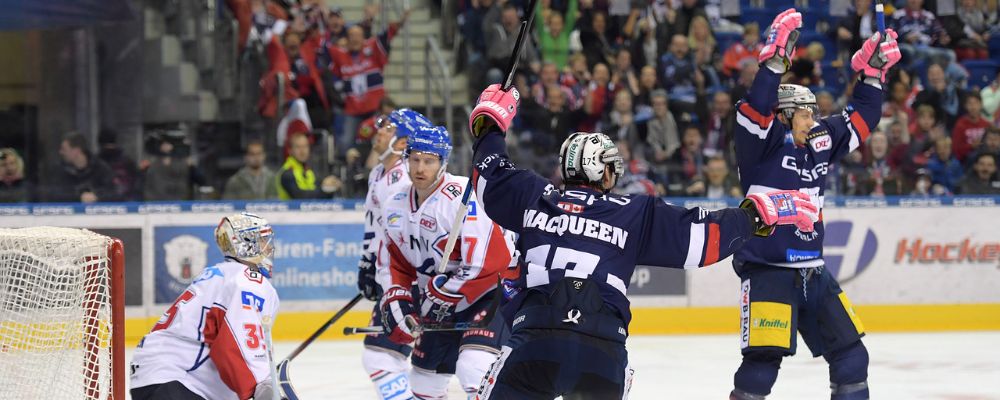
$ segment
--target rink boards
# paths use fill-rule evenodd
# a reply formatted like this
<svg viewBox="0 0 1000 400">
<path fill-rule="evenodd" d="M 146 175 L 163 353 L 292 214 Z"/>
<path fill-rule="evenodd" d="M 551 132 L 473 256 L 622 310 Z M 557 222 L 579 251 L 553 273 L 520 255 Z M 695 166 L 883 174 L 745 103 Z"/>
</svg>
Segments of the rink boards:
<svg viewBox="0 0 1000 400">
<path fill-rule="evenodd" d="M 362 250 L 363 212 L 358 201 L 244 203 L 236 202 L 133 203 L 103 204 L 98 206 L 38 204 L 0 207 L 0 226 L 62 226 L 87 228 L 122 238 L 126 249 L 127 340 L 134 341 L 145 334 L 159 316 L 200 272 L 221 258 L 212 241 L 212 231 L 222 215 L 247 209 L 270 219 L 277 234 L 274 283 L 283 302 L 274 332 L 275 340 L 295 340 L 305 338 L 356 293 L 356 266 Z M 826 225 L 825 254 L 828 269 L 837 276 L 868 331 L 1000 330 L 1000 197 L 961 197 L 957 198 L 842 199 L 826 201 L 823 218 Z M 630 334 L 709 333 L 737 332 L 739 317 L 737 306 L 740 283 L 727 259 L 713 266 L 689 272 L 661 268 L 637 267 L 629 289 L 634 315 Z M 373 304 L 362 301 L 338 326 L 365 325 Z M 700 206 L 711 209 L 735 205 L 735 201 L 685 199 L 674 202 L 686 207 Z M 339 337 L 336 331 L 326 336 Z"/>
</svg>

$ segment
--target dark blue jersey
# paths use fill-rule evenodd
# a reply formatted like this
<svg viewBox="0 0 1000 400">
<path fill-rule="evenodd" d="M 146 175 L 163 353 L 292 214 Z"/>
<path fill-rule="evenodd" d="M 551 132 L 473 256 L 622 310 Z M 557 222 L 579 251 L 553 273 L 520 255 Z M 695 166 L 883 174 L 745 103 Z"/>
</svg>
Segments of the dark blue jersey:
<svg viewBox="0 0 1000 400">
<path fill-rule="evenodd" d="M 826 178 L 831 165 L 859 147 L 869 137 L 870 127 L 875 127 L 881 117 L 882 89 L 860 82 L 856 85 L 850 104 L 839 114 L 818 120 L 808 135 L 806 146 L 795 146 L 789 128 L 775 119 L 773 112 L 777 104 L 777 92 L 781 76 L 763 66 L 758 73 L 746 97 L 737 104 L 736 125 L 734 134 L 739 174 L 743 191 L 748 194 L 778 190 L 798 190 L 811 195 L 815 205 L 822 211 Z M 774 234 L 768 238 L 753 237 L 735 256 L 736 262 L 751 262 L 788 267 L 803 268 L 823 265 L 822 248 L 824 229 L 820 213 L 820 221 L 816 223 L 814 233 L 799 232 L 794 225 L 776 227 Z"/>
<path fill-rule="evenodd" d="M 631 316 L 626 294 L 636 264 L 677 268 L 695 268 L 711 264 L 734 253 L 752 232 L 750 212 L 742 209 L 727 209 L 711 212 L 701 209 L 687 209 L 667 204 L 655 197 L 605 194 L 589 188 L 579 187 L 558 190 L 545 179 L 530 171 L 516 169 L 507 156 L 504 139 L 499 132 L 489 132 L 476 143 L 474 184 L 479 204 L 498 225 L 519 234 L 516 246 L 520 254 L 520 273 L 516 285 L 520 292 L 507 307 L 517 310 L 527 288 L 551 293 L 553 285 L 565 277 L 588 279 L 598 284 L 604 302 L 621 316 L 627 326 Z"/>
</svg>

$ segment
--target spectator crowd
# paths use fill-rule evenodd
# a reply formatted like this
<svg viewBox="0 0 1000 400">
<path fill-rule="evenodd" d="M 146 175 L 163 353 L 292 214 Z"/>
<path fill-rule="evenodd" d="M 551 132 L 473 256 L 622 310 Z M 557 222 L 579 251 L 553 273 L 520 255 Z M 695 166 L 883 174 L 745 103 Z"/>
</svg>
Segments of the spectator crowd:
<svg viewBox="0 0 1000 400">
<path fill-rule="evenodd" d="M 514 84 L 522 94 L 519 113 L 508 136 L 515 161 L 558 182 L 556 153 L 563 140 L 574 131 L 602 131 L 616 140 L 627 164 L 617 192 L 717 198 L 742 196 L 733 146 L 734 105 L 745 96 L 758 69 L 757 58 L 769 22 L 780 9 L 796 6 L 806 19 L 786 81 L 810 87 L 816 95 L 820 115 L 839 113 L 849 100 L 854 80 L 846 58 L 877 30 L 871 0 L 853 0 L 844 15 L 834 16 L 829 2 L 792 0 L 538 0 L 532 36 L 521 57 Z M 259 82 L 258 115 L 273 122 L 275 136 L 245 142 L 243 166 L 219 188 L 223 199 L 274 199 L 363 197 L 368 170 L 378 161 L 370 148 L 376 120 L 396 107 L 382 86 L 391 48 L 411 12 L 399 11 L 398 19 L 379 27 L 377 6 L 366 6 L 361 21 L 345 21 L 343 10 L 327 1 L 226 0 L 229 9 L 239 24 L 240 52 L 258 51 L 268 62 Z M 878 196 L 905 195 L 1000 194 L 1000 61 L 1000 11 L 995 0 L 959 0 L 946 16 L 922 0 L 897 0 L 886 5 L 886 24 L 899 32 L 903 61 L 888 79 L 882 118 L 868 142 L 829 173 L 828 195 Z M 60 166 L 46 185 L 27 183 L 24 163 L 17 149 L 0 148 L 0 202 L 49 201 L 72 202 L 193 199 L 206 180 L 182 140 L 164 138 L 149 148 L 150 158 L 137 163 L 123 154 L 112 131 L 103 131 L 94 150 L 81 135 L 67 134 L 59 146 Z M 502 80 L 528 2 L 523 0 L 459 0 L 460 63 L 475 97 L 484 86 Z M 315 155 L 320 130 L 329 130 L 338 167 L 336 173 L 323 174 Z M 281 155 L 268 163 L 266 142 L 275 144 Z"/>
</svg>

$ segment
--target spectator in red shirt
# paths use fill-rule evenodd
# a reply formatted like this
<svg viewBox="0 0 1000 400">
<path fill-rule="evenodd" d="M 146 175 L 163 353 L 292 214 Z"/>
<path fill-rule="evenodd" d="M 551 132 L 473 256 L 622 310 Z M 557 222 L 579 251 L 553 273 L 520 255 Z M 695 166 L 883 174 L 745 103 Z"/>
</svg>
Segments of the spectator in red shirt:
<svg viewBox="0 0 1000 400">
<path fill-rule="evenodd" d="M 405 10 L 400 20 L 390 24 L 386 31 L 377 36 L 366 39 L 364 30 L 361 26 L 355 25 L 348 28 L 348 39 L 345 47 L 333 46 L 328 48 L 331 60 L 330 68 L 335 78 L 339 80 L 337 87 L 340 92 L 344 94 L 344 121 L 342 131 L 337 133 L 337 149 L 341 154 L 352 146 L 359 124 L 377 112 L 381 101 L 385 95 L 383 71 L 389 61 L 390 42 L 406 21 L 412 10 Z"/>
<path fill-rule="evenodd" d="M 750 64 L 756 64 L 758 55 L 763 45 L 760 41 L 760 35 L 759 28 L 757 23 L 747 23 L 744 27 L 743 41 L 732 44 L 724 53 L 722 62 L 723 70 L 723 74 L 731 78 L 735 78 L 738 72 L 746 66 Z"/>
<path fill-rule="evenodd" d="M 965 103 L 966 114 L 960 117 L 952 130 L 953 148 L 954 156 L 961 162 L 966 162 L 966 156 L 976 148 L 982 140 L 983 136 L 987 129 L 992 124 L 983 117 L 982 108 L 982 101 L 980 95 L 975 92 L 971 92 L 966 96 Z"/>
</svg>

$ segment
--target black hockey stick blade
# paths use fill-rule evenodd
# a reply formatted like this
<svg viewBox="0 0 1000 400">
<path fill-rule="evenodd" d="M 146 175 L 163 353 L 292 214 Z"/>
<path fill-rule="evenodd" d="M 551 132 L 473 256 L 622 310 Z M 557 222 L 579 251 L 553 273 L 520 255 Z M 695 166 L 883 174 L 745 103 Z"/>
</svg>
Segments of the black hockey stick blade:
<svg viewBox="0 0 1000 400">
<path fill-rule="evenodd" d="M 488 327 L 498 311 L 503 295 L 502 278 L 498 274 L 496 291 L 487 310 L 485 315 L 479 321 L 465 322 L 422 323 L 414 329 L 422 333 L 431 332 L 456 331 L 464 331 L 476 329 L 482 329 Z M 372 326 L 368 327 L 345 327 L 343 331 L 344 335 L 365 334 L 383 334 L 388 333 L 380 326 Z"/>
<path fill-rule="evenodd" d="M 318 337 L 322 334 L 334 323 L 338 320 L 359 302 L 363 298 L 362 294 L 358 294 L 353 298 L 316 331 L 286 357 L 282 364 L 285 364 L 296 357 Z"/>
<path fill-rule="evenodd" d="M 278 380 L 280 388 L 286 399 L 291 400 L 299 400 L 299 397 L 292 386 L 288 369 L 290 359 L 285 359 L 277 366 L 278 376 Z"/>
<path fill-rule="evenodd" d="M 528 15 L 526 19 L 522 22 L 509 63 L 507 77 L 502 86 L 503 91 L 507 91 L 513 86 L 515 73 L 517 69 L 517 65 L 523 52 L 524 45 L 529 36 L 534 17 L 537 0 L 531 0 L 527 11 Z"/>
</svg>

